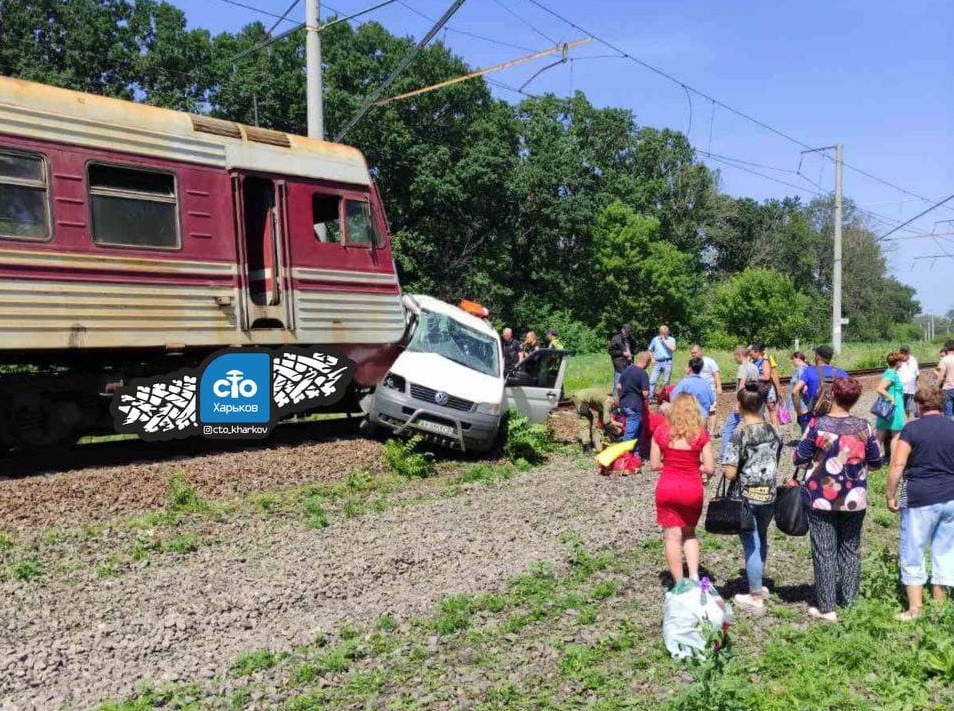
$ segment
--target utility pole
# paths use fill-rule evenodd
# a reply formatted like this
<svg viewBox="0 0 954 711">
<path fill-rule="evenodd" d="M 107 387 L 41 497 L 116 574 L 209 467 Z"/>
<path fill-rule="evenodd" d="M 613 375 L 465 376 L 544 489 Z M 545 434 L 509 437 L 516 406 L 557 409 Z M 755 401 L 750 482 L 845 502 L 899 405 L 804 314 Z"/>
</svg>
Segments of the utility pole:
<svg viewBox="0 0 954 711">
<path fill-rule="evenodd" d="M 321 59 L 321 40 L 319 31 L 320 13 L 320 0 L 305 0 L 306 8 L 306 90 L 307 112 L 307 134 L 309 138 L 324 139 L 323 125 L 323 109 Z"/>
<path fill-rule="evenodd" d="M 839 142 L 837 145 L 801 151 L 801 154 L 821 152 L 835 149 L 835 203 L 834 226 L 834 247 L 832 275 L 832 319 L 831 323 L 832 345 L 835 355 L 840 354 L 842 349 L 842 326 L 847 323 L 847 319 L 842 319 L 842 230 L 843 216 L 842 209 L 843 187 L 843 145 Z"/>
<path fill-rule="evenodd" d="M 841 354 L 842 338 L 842 225 L 843 221 L 842 208 L 843 184 L 843 145 L 839 142 L 835 147 L 836 152 L 835 163 L 835 203 L 834 236 L 833 278 L 832 295 L 832 335 L 834 354 Z"/>
</svg>

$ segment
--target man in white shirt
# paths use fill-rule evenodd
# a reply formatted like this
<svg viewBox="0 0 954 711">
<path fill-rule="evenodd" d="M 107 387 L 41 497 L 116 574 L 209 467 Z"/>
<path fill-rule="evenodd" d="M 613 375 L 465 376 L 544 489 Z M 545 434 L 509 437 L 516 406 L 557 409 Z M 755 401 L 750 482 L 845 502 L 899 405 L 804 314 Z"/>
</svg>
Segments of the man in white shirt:
<svg viewBox="0 0 954 711">
<path fill-rule="evenodd" d="M 676 340 L 669 335 L 669 327 L 664 324 L 659 327 L 659 334 L 653 338 L 648 347 L 653 357 L 653 365 L 650 377 L 650 392 L 655 392 L 657 382 L 662 382 L 663 387 L 669 384 L 671 376 L 673 357 L 676 347 Z"/>
<path fill-rule="evenodd" d="M 692 344 L 690 352 L 691 358 L 701 358 L 703 362 L 703 367 L 700 375 L 710 387 L 714 396 L 713 404 L 708 414 L 707 429 L 711 435 L 715 431 L 716 417 L 716 408 L 719 395 L 722 391 L 722 385 L 720 368 L 716 361 L 710 357 L 704 355 L 702 347 L 698 344 Z"/>
<path fill-rule="evenodd" d="M 914 399 L 914 395 L 917 389 L 919 374 L 919 365 L 917 360 L 910 352 L 910 346 L 904 345 L 897 350 L 904 355 L 905 360 L 898 369 L 898 373 L 903 387 L 903 396 L 906 415 L 909 420 L 919 416 L 917 405 Z"/>
</svg>

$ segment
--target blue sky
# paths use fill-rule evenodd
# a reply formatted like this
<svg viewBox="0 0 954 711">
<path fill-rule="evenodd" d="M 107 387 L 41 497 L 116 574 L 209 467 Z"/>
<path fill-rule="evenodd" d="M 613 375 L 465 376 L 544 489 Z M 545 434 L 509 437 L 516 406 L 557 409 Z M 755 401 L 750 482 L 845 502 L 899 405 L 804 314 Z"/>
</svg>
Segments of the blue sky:
<svg viewBox="0 0 954 711">
<path fill-rule="evenodd" d="M 954 3 L 950 0 L 804 0 L 784 3 L 736 0 L 541 0 L 542 4 L 612 44 L 709 95 L 812 147 L 844 143 L 846 163 L 921 197 L 938 200 L 954 192 Z M 596 105 L 632 108 L 640 124 L 686 130 L 698 150 L 732 158 L 735 168 L 706 158 L 720 173 L 723 191 L 760 199 L 798 194 L 808 201 L 819 188 L 830 191 L 834 180 L 833 163 L 813 154 L 799 164 L 801 147 L 719 107 L 694 93 L 689 100 L 681 87 L 625 59 L 605 57 L 613 52 L 594 41 L 570 52 L 574 61 L 542 73 L 525 90 L 563 95 L 582 89 Z M 506 61 L 547 46 L 581 37 L 581 33 L 524 0 L 467 0 L 440 38 L 475 68 Z M 954 220 L 953 201 L 893 234 L 888 256 L 892 274 L 916 288 L 924 311 L 942 313 L 954 307 Z M 872 226 L 879 235 L 924 210 L 930 204 L 849 169 L 845 169 L 845 194 L 872 213 Z M 270 26 L 292 0 L 239 0 L 260 10 L 239 8 L 222 0 L 171 0 L 186 11 L 190 26 L 233 31 L 256 19 Z M 394 33 L 420 37 L 441 14 L 450 0 L 402 0 L 360 19 L 377 19 Z M 491 75 L 491 79 L 518 88 L 550 60 L 545 59 Z M 323 18 L 335 11 L 348 15 L 375 4 L 375 0 L 338 0 L 321 6 Z M 304 5 L 300 1 L 288 16 L 296 23 L 304 19 Z M 513 101 L 520 96 L 494 85 L 497 95 Z M 950 258 L 916 259 L 946 253 Z"/>
</svg>

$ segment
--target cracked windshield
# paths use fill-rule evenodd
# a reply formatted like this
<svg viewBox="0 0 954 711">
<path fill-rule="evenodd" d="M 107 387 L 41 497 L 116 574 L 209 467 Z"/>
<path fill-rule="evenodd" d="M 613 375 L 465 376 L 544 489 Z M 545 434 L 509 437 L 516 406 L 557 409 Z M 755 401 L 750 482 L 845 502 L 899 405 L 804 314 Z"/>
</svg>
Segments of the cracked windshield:
<svg viewBox="0 0 954 711">
<path fill-rule="evenodd" d="M 489 335 L 483 334 L 464 325 L 445 315 L 422 311 L 419 324 L 407 349 L 413 352 L 434 353 L 486 375 L 500 376 L 500 369 L 496 339 Z"/>
</svg>

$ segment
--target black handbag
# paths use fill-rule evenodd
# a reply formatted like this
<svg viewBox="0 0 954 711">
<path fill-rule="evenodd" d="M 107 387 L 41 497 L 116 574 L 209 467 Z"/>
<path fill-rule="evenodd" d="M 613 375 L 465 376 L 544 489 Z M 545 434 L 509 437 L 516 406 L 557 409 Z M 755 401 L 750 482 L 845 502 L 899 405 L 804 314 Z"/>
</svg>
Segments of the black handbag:
<svg viewBox="0 0 954 711">
<path fill-rule="evenodd" d="M 870 410 L 871 413 L 883 419 L 891 419 L 894 414 L 896 403 L 892 402 L 885 397 L 879 395 L 872 406 Z"/>
<path fill-rule="evenodd" d="M 798 484 L 792 487 L 783 485 L 777 487 L 776 498 L 774 510 L 774 519 L 779 530 L 783 533 L 790 536 L 805 536 L 809 529 L 807 513 L 803 498 L 803 484 L 798 478 L 798 470 L 793 477 Z"/>
<path fill-rule="evenodd" d="M 738 479 L 734 480 L 731 485 L 723 474 L 716 495 L 709 503 L 705 520 L 705 531 L 712 534 L 723 535 L 736 535 L 754 530 L 755 526 L 754 518 L 747 502 L 741 495 Z"/>
</svg>

